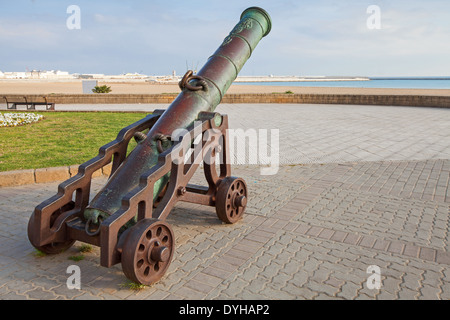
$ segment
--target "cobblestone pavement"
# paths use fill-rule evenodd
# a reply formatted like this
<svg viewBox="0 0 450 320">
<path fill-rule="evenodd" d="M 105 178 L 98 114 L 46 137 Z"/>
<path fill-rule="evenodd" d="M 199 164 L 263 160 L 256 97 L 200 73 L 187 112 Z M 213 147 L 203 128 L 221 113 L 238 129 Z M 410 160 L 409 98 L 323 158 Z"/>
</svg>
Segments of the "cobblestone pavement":
<svg viewBox="0 0 450 320">
<path fill-rule="evenodd" d="M 179 202 L 166 221 L 173 226 L 176 239 L 176 251 L 168 271 L 158 283 L 137 291 L 126 286 L 129 282 L 122 272 L 120 264 L 108 269 L 99 265 L 99 248 L 84 254 L 85 259 L 77 262 L 68 259 L 79 254 L 80 241 L 62 254 L 39 257 L 28 241 L 26 233 L 28 219 L 34 207 L 57 192 L 57 183 L 27 185 L 0 189 L 0 299 L 390 299 L 450 299 L 450 247 L 449 236 L 450 190 L 449 186 L 450 173 L 449 110 L 411 108 L 411 117 L 422 117 L 431 129 L 430 119 L 439 114 L 438 128 L 419 141 L 434 152 L 411 156 L 407 145 L 412 142 L 404 127 L 385 129 L 403 132 L 402 136 L 393 137 L 390 155 L 371 151 L 381 159 L 364 154 L 358 160 L 346 158 L 341 161 L 326 161 L 319 163 L 297 161 L 282 165 L 275 176 L 261 176 L 259 166 L 239 165 L 233 166 L 233 175 L 244 178 L 249 188 L 249 201 L 244 219 L 233 225 L 221 224 L 213 208 Z M 67 267 L 76 264 L 81 270 L 81 289 L 68 289 L 66 283 L 68 278 Z M 368 136 L 354 141 L 355 145 L 389 144 L 388 136 L 373 134 L 371 142 Z M 376 265 L 380 270 L 381 288 L 374 289 L 367 285 L 373 274 L 368 272 L 368 267 Z M 302 123 L 304 133 L 320 124 L 321 120 Z M 92 188 L 94 194 L 103 184 L 106 178 L 94 178 Z M 381 107 L 388 118 L 405 111 Z M 199 170 L 194 177 L 194 183 L 204 183 L 203 173 Z M 328 133 L 332 141 L 339 132 L 331 127 Z M 416 122 L 414 126 L 420 131 L 427 126 Z M 287 137 L 280 124 L 280 138 Z M 362 129 L 353 134 L 359 137 L 364 133 Z M 317 141 L 317 148 L 326 141 Z M 407 117 L 395 120 L 407 122 Z M 394 152 L 397 147 L 401 156 Z M 425 116 L 430 111 L 434 116 Z"/>
</svg>

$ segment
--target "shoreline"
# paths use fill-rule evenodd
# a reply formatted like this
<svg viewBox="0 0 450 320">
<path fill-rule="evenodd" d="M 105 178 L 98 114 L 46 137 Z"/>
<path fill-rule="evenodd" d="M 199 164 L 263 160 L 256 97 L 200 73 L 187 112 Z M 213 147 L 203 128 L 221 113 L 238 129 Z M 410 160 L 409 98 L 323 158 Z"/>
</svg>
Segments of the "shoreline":
<svg viewBox="0 0 450 320">
<path fill-rule="evenodd" d="M 310 87 L 290 86 L 288 82 L 282 86 L 232 84 L 226 94 L 264 94 L 283 93 L 289 91 L 295 94 L 308 94 L 359 95 L 403 95 L 426 96 L 450 96 L 450 90 L 446 89 L 408 89 L 386 88 L 363 88 L 341 87 Z M 10 81 L 0 81 L 0 99 L 5 95 L 41 95 L 64 94 L 82 94 L 82 81 L 57 81 L 53 82 L 49 81 L 28 81 L 12 80 Z M 177 84 L 154 84 L 146 82 L 107 82 L 99 81 L 98 85 L 109 85 L 113 91 L 109 94 L 179 94 L 180 90 Z"/>
</svg>

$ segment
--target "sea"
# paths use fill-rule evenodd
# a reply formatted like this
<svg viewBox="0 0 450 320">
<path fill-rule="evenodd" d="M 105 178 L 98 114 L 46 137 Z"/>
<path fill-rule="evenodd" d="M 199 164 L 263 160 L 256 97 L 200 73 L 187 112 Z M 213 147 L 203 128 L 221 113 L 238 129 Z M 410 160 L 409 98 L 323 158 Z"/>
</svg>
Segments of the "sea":
<svg viewBox="0 0 450 320">
<path fill-rule="evenodd" d="M 410 89 L 450 89 L 450 77 L 416 78 L 376 78 L 374 77 L 367 81 L 300 81 L 278 82 L 243 82 L 235 83 L 235 85 L 255 85 L 278 86 L 288 86 L 311 87 L 339 87 L 362 88 L 387 88 Z"/>
</svg>

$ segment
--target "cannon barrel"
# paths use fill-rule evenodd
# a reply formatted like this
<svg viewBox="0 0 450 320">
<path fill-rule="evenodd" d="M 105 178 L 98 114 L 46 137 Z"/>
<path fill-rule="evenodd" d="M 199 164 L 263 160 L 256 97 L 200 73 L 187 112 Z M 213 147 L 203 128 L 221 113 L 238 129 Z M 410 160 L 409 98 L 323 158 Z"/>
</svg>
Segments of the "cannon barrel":
<svg viewBox="0 0 450 320">
<path fill-rule="evenodd" d="M 201 70 L 195 75 L 188 71 L 179 84 L 182 91 L 162 115 L 146 135 L 142 139 L 121 165 L 111 176 L 106 184 L 91 201 L 84 212 L 84 217 L 96 222 L 99 216 L 105 217 L 110 215 L 120 208 L 122 198 L 129 192 L 138 186 L 140 177 L 157 163 L 159 154 L 171 146 L 170 137 L 175 130 L 188 127 L 196 120 L 200 112 L 213 112 L 261 39 L 269 33 L 271 28 L 271 19 L 266 11 L 257 7 L 251 7 L 243 11 L 239 21 L 212 56 L 208 60 Z M 154 184 L 154 200 L 167 183 L 170 176 L 166 175 Z"/>
</svg>

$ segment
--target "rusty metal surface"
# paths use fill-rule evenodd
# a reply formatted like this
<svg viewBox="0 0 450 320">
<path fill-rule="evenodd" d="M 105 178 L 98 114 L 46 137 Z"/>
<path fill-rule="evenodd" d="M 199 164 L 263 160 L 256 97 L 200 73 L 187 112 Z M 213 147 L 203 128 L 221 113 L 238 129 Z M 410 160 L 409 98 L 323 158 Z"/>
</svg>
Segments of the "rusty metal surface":
<svg viewBox="0 0 450 320">
<path fill-rule="evenodd" d="M 119 248 L 122 254 L 122 269 L 125 275 L 131 280 L 138 283 L 149 285 L 159 280 L 164 274 L 170 265 L 175 249 L 175 239 L 174 234 L 170 225 L 162 221 L 155 219 L 142 219 L 124 236 L 124 239 Z"/>
<path fill-rule="evenodd" d="M 179 83 L 179 86 L 181 90 L 187 89 L 191 91 L 205 90 L 206 92 L 207 88 L 207 84 L 204 78 L 200 76 L 196 75 L 194 75 L 192 70 L 188 70 Z M 197 80 L 196 85 L 192 85 L 189 83 L 193 80 Z"/>
<path fill-rule="evenodd" d="M 219 219 L 226 223 L 234 223 L 241 219 L 246 207 L 248 195 L 247 190 L 247 186 L 244 180 L 240 178 L 232 177 L 226 177 L 221 183 L 218 189 L 216 199 L 216 211 Z"/>
<path fill-rule="evenodd" d="M 114 141 L 100 148 L 98 156 L 80 165 L 77 175 L 60 184 L 56 195 L 38 205 L 29 220 L 28 231 L 29 241 L 38 249 L 48 253 L 57 253 L 68 248 L 77 240 L 97 245 L 101 250 L 100 265 L 108 267 L 121 262 L 125 275 L 133 281 L 144 284 L 151 284 L 160 279 L 168 268 L 175 249 L 174 237 L 171 227 L 164 221 L 176 203 L 180 201 L 215 206 L 218 218 L 227 223 L 234 223 L 242 217 L 247 203 L 247 188 L 244 179 L 231 177 L 227 116 L 212 112 L 217 105 L 260 39 L 270 31 L 270 19 L 263 9 L 253 7 L 244 11 L 240 21 L 197 75 L 188 71 L 179 86 L 183 90 L 166 111 L 157 110 L 151 115 L 121 130 Z M 112 168 L 108 182 L 89 204 L 92 173 L 112 162 Z M 195 172 L 202 163 L 208 187 L 188 184 Z M 127 147 L 132 137 L 139 143 L 127 156 Z M 171 136 L 179 128 L 185 129 L 177 136 Z"/>
<path fill-rule="evenodd" d="M 215 118 L 217 113 L 209 113 L 209 117 L 205 116 L 202 122 L 196 126 L 192 125 L 173 146 L 160 155 L 158 163 L 141 177 L 139 186 L 122 198 L 122 208 L 102 221 L 100 234 L 102 246 L 101 255 L 101 265 L 109 267 L 121 261 L 121 254 L 115 248 L 120 240 L 116 237 L 123 226 L 137 215 L 137 220 L 152 219 L 164 220 L 169 214 L 175 204 L 179 201 L 191 202 L 206 205 L 215 206 L 215 197 L 218 186 L 223 179 L 231 174 L 227 150 L 228 136 L 227 137 L 228 119 L 224 115 L 220 126 L 216 126 Z M 159 201 L 158 205 L 154 207 L 153 195 L 155 183 L 170 172 L 171 174 L 164 195 Z M 205 175 L 208 184 L 207 190 L 202 186 L 188 185 L 190 180 L 202 161 L 204 165 Z M 186 163 L 185 155 L 191 151 L 192 142 L 198 133 L 202 134 L 202 144 L 197 145 L 198 150 L 193 152 L 194 156 Z M 203 134 L 213 128 L 216 138 L 205 141 Z M 218 173 L 216 169 L 215 158 L 217 154 L 211 151 L 219 149 L 224 150 L 219 154 L 220 164 Z"/>
<path fill-rule="evenodd" d="M 138 186 L 140 177 L 150 168 L 156 164 L 158 159 L 157 141 L 156 137 L 160 134 L 171 136 L 174 131 L 180 128 L 186 128 L 194 122 L 202 111 L 213 111 L 220 102 L 224 94 L 232 83 L 260 40 L 270 31 L 270 19 L 263 9 L 253 7 L 244 11 L 239 22 L 225 39 L 217 50 L 208 60 L 202 69 L 194 76 L 189 73 L 183 84 L 183 90 L 168 108 L 147 135 L 147 137 L 126 160 L 123 166 L 118 170 L 105 187 L 90 203 L 90 207 L 112 214 L 120 209 L 122 197 Z M 165 185 L 165 181 L 160 183 L 154 195 L 154 199 Z M 194 91 L 189 89 L 194 87 Z"/>
</svg>

